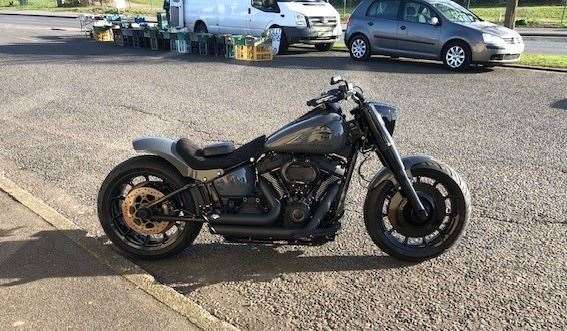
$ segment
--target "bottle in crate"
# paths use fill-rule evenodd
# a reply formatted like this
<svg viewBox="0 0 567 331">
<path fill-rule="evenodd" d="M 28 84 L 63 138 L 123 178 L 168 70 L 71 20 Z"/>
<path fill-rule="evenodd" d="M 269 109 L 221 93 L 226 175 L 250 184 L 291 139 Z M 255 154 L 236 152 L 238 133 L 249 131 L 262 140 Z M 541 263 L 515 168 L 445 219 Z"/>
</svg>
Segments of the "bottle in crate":
<svg viewBox="0 0 567 331">
<path fill-rule="evenodd" d="M 176 38 L 175 42 L 176 48 L 177 53 L 182 54 L 188 53 L 188 49 L 187 44 L 188 36 L 186 32 L 180 32 L 176 33 Z"/>
</svg>

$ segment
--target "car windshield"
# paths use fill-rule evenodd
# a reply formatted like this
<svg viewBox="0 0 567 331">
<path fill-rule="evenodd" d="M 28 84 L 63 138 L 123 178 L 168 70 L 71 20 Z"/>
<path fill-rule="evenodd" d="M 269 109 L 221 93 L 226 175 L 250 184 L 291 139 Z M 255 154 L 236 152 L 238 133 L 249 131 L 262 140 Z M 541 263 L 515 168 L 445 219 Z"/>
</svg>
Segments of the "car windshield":
<svg viewBox="0 0 567 331">
<path fill-rule="evenodd" d="M 434 7 L 440 12 L 449 20 L 453 22 L 465 23 L 475 22 L 481 20 L 477 16 L 468 10 L 454 2 L 450 1 L 442 1 L 444 2 L 433 3 Z"/>
</svg>

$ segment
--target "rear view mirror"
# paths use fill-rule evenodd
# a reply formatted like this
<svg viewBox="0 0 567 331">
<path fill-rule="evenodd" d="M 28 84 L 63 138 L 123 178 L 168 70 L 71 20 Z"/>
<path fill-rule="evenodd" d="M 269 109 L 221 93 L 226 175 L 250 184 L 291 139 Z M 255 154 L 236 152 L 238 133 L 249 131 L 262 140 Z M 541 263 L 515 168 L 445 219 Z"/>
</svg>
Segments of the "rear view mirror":
<svg viewBox="0 0 567 331">
<path fill-rule="evenodd" d="M 430 23 L 431 25 L 435 26 L 439 25 L 440 22 L 438 18 L 436 17 L 432 17 Z"/>
<path fill-rule="evenodd" d="M 342 77 L 340 75 L 338 76 L 333 76 L 331 79 L 330 85 L 335 85 L 342 81 Z"/>
</svg>

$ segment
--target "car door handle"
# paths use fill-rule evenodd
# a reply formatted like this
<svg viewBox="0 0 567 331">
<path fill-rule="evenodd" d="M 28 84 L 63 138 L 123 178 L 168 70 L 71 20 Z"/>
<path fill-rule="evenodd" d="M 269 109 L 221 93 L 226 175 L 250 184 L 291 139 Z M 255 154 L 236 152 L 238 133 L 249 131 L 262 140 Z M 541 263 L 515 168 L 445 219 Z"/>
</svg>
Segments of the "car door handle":
<svg viewBox="0 0 567 331">
<path fill-rule="evenodd" d="M 248 14 L 251 14 L 251 8 L 248 8 Z"/>
<path fill-rule="evenodd" d="M 371 21 L 369 22 L 368 23 L 369 26 L 373 26 L 375 24 Z"/>
<path fill-rule="evenodd" d="M 406 26 L 400 26 L 401 31 L 402 30 L 405 30 L 406 28 Z"/>
</svg>

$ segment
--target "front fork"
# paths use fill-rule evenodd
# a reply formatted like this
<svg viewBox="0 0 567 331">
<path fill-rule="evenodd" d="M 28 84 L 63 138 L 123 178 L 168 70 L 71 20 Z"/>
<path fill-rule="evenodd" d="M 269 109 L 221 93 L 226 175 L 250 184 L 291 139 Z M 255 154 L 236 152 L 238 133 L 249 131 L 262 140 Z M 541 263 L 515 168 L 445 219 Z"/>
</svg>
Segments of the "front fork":
<svg viewBox="0 0 567 331">
<path fill-rule="evenodd" d="M 365 108 L 363 112 L 366 118 L 370 131 L 375 138 L 378 149 L 377 153 L 380 159 L 384 164 L 392 172 L 400 187 L 401 193 L 410 203 L 416 215 L 421 221 L 425 221 L 429 216 L 427 211 L 418 196 L 406 171 L 401 158 L 394 141 L 387 129 L 384 121 L 381 116 L 376 116 L 375 112 Z"/>
</svg>

